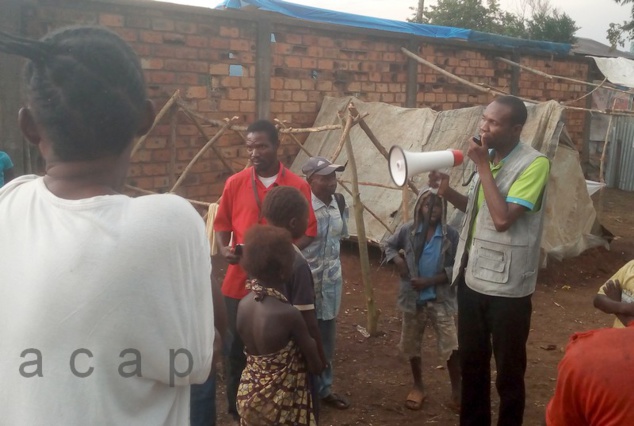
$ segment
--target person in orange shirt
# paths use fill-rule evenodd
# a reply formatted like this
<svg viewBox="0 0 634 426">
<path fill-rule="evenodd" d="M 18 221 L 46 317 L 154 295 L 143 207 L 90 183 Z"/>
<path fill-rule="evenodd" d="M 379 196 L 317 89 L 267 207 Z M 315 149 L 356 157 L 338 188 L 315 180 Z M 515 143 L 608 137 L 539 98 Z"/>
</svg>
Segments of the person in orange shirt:
<svg viewBox="0 0 634 426">
<path fill-rule="evenodd" d="M 558 377 L 554 396 L 547 406 L 545 422 L 547 426 L 613 426 L 634 425 L 634 410 L 632 410 L 632 396 L 628 391 L 634 380 L 634 322 L 630 322 L 628 327 L 600 329 L 574 334 L 558 367 Z"/>
</svg>

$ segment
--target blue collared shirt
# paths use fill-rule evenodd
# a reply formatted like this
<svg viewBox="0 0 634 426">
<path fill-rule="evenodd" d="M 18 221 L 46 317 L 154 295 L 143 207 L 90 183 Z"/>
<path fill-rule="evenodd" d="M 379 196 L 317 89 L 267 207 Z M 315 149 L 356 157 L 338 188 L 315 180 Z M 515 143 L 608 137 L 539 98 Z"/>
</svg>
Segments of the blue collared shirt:
<svg viewBox="0 0 634 426">
<path fill-rule="evenodd" d="M 435 232 L 430 241 L 426 242 L 423 252 L 418 261 L 418 272 L 420 277 L 432 277 L 438 273 L 438 263 L 440 259 L 443 238 L 442 231 L 442 227 L 439 223 L 436 228 Z M 419 291 L 419 297 L 417 303 L 422 304 L 427 301 L 436 299 L 436 291 L 435 286 L 431 286 Z M 415 233 L 422 233 L 422 226 L 421 224 Z"/>
<path fill-rule="evenodd" d="M 308 263 L 312 272 L 315 288 L 315 307 L 317 318 L 321 320 L 332 320 L 336 317 L 340 308 L 342 292 L 342 278 L 340 256 L 340 240 L 348 236 L 347 221 L 347 208 L 342 217 L 335 197 L 327 206 L 312 193 L 312 204 L 317 222 L 317 234 L 314 240 L 302 252 Z"/>
</svg>

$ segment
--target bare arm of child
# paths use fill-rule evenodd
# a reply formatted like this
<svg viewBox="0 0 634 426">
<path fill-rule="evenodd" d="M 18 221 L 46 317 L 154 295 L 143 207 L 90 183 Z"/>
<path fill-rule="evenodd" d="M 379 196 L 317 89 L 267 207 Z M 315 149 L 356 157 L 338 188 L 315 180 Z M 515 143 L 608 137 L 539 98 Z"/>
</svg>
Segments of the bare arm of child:
<svg viewBox="0 0 634 426">
<path fill-rule="evenodd" d="M 428 287 L 434 286 L 441 285 L 448 283 L 448 279 L 447 274 L 443 271 L 431 277 L 422 277 L 412 278 L 411 283 L 413 288 L 417 290 L 422 290 Z"/>
<path fill-rule="evenodd" d="M 295 340 L 299 347 L 307 362 L 308 368 L 309 371 L 314 374 L 320 374 L 324 368 L 324 364 L 317 348 L 317 344 L 310 334 L 305 321 L 299 310 L 295 310 L 289 318 L 291 325 L 291 335 Z"/>
<path fill-rule="evenodd" d="M 625 325 L 634 320 L 634 303 L 621 302 L 622 289 L 619 280 L 609 280 L 603 287 L 604 294 L 597 294 L 594 299 L 594 307 L 606 313 L 616 315 L 619 320 Z"/>
</svg>

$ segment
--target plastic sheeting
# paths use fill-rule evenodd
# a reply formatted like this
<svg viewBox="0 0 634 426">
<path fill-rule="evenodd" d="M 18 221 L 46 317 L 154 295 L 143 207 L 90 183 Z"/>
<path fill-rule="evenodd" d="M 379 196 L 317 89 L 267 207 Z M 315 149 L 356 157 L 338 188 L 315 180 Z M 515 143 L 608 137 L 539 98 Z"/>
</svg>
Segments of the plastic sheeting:
<svg viewBox="0 0 634 426">
<path fill-rule="evenodd" d="M 544 153 L 553 160 L 551 177 L 549 182 L 544 233 L 541 245 L 544 253 L 558 258 L 573 257 L 590 247 L 607 244 L 603 238 L 591 234 L 596 221 L 596 213 L 586 187 L 577 152 L 569 141 L 558 143 L 564 124 L 560 121 L 563 109 L 558 103 L 552 101 L 528 107 L 529 117 L 522 134 L 522 140 Z M 406 109 L 382 103 L 368 103 L 352 98 L 360 113 L 370 113 L 364 120 L 386 149 L 396 144 L 407 150 L 416 152 L 455 149 L 466 151 L 469 137 L 476 134 L 484 107 L 477 107 L 439 112 L 428 109 Z M 367 238 L 374 243 L 380 243 L 402 223 L 402 190 L 393 186 L 387 163 L 359 126 L 353 126 L 350 136 L 358 171 L 359 181 L 391 186 L 395 189 L 364 185 L 360 187 L 362 202 L 387 224 L 389 231 L 366 211 L 364 216 Z M 341 136 L 341 130 L 310 133 L 304 146 L 312 155 L 320 155 L 330 158 L 334 153 Z M 339 123 L 337 112 L 344 109 L 351 98 L 330 98 L 324 100 L 314 126 L 320 126 Z M 472 161 L 466 160 L 463 165 L 449 170 L 452 187 L 466 194 L 467 187 L 461 185 L 470 175 L 474 167 Z M 293 163 L 291 169 L 301 175 L 301 167 L 308 157 L 302 150 Z M 413 179 L 417 187 L 425 186 L 428 174 L 420 174 Z M 460 223 L 459 217 L 460 212 L 449 209 L 450 223 Z M 345 148 L 335 161 L 343 165 L 348 160 Z M 345 181 L 351 182 L 350 167 L 339 176 Z M 348 205 L 352 205 L 352 197 L 339 186 L 338 191 L 345 195 Z M 350 235 L 356 236 L 356 224 L 351 220 L 349 228 Z M 413 206 L 415 196 L 411 195 L 410 213 Z"/>
<path fill-rule="evenodd" d="M 249 6 L 256 7 L 262 10 L 278 13 L 295 18 L 317 22 L 380 30 L 433 38 L 456 39 L 494 45 L 499 47 L 518 48 L 526 48 L 543 50 L 559 54 L 568 54 L 571 48 L 570 44 L 526 40 L 496 35 L 465 29 L 424 24 L 419 24 L 401 21 L 377 18 L 300 5 L 279 0 L 226 0 L 217 7 L 237 9 Z"/>
<path fill-rule="evenodd" d="M 626 58 L 612 58 L 592 57 L 595 61 L 600 71 L 611 83 L 625 86 L 630 88 L 634 88 L 634 61 Z"/>
</svg>

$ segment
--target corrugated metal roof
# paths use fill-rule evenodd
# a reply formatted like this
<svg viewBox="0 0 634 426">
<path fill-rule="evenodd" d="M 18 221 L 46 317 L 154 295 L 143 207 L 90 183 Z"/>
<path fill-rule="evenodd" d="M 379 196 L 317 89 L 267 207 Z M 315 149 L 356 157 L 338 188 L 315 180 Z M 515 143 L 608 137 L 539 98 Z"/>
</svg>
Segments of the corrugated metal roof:
<svg viewBox="0 0 634 426">
<path fill-rule="evenodd" d="M 609 187 L 616 187 L 619 189 L 627 191 L 634 191 L 634 117 L 614 117 L 614 123 L 609 154 L 609 166 L 606 175 L 606 182 Z"/>
<path fill-rule="evenodd" d="M 592 39 L 578 37 L 576 43 L 573 44 L 571 52 L 576 55 L 582 55 L 606 57 L 612 57 L 614 58 L 621 57 L 630 59 L 634 59 L 634 54 L 627 52 L 614 49 L 610 46 Z"/>
</svg>

